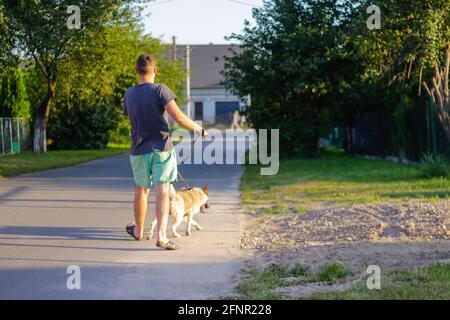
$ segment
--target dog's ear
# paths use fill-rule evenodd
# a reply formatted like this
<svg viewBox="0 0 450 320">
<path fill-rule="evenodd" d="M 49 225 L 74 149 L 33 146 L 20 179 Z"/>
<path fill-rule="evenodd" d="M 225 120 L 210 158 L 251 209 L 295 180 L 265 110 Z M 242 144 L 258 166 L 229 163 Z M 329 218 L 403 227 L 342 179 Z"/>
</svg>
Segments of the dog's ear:
<svg viewBox="0 0 450 320">
<path fill-rule="evenodd" d="M 206 185 L 203 187 L 203 191 L 206 192 L 204 193 L 208 195 L 209 189 L 208 190 L 208 185 Z"/>
</svg>

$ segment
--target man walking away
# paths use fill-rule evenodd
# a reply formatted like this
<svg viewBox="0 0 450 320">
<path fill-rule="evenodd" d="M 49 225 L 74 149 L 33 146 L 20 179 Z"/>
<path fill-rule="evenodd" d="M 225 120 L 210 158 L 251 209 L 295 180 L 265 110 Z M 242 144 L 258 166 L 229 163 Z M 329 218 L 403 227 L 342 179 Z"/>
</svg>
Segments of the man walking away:
<svg viewBox="0 0 450 320">
<path fill-rule="evenodd" d="M 167 238 L 166 233 L 169 211 L 170 199 L 170 184 L 177 181 L 177 165 L 176 154 L 171 141 L 171 135 L 168 122 L 165 116 L 167 112 L 179 125 L 199 133 L 203 137 L 207 136 L 207 132 L 183 113 L 175 102 L 176 96 L 165 84 L 155 84 L 155 78 L 157 74 L 157 67 L 155 58 L 149 54 L 144 54 L 138 58 L 136 65 L 136 73 L 139 80 L 139 84 L 129 89 L 124 95 L 124 114 L 129 118 L 131 125 L 132 142 L 130 159 L 136 185 L 134 204 L 135 223 L 127 225 L 126 232 L 138 242 L 144 239 L 144 227 L 148 200 L 149 190 L 154 187 L 156 199 L 156 215 L 158 223 L 158 236 L 156 245 L 162 249 L 175 250 L 179 247 Z"/>
</svg>

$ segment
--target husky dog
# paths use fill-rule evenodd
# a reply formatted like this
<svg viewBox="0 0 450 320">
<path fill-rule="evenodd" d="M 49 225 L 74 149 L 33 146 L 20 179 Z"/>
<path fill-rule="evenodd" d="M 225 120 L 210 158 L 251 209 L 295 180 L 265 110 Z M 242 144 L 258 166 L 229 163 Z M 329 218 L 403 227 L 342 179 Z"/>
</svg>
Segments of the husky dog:
<svg viewBox="0 0 450 320">
<path fill-rule="evenodd" d="M 208 199 L 209 201 L 208 192 L 208 186 L 206 185 L 202 188 L 192 188 L 175 191 L 175 189 L 171 184 L 170 191 L 170 214 L 173 218 L 173 224 L 171 228 L 173 236 L 177 238 L 182 237 L 177 233 L 177 229 L 184 220 L 187 223 L 186 232 L 187 237 L 191 235 L 191 226 L 195 226 L 197 230 L 202 230 L 202 228 L 194 219 L 194 215 L 200 212 L 205 214 L 208 207 L 209 209 Z M 154 219 L 151 226 L 147 239 L 152 239 L 154 230 L 157 224 L 157 220 Z"/>
</svg>

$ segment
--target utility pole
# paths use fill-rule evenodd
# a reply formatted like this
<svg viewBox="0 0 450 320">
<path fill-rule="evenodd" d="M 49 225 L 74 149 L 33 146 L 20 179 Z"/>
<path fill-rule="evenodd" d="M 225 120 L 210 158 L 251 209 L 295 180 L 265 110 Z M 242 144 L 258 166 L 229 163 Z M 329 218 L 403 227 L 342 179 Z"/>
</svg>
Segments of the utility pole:
<svg viewBox="0 0 450 320">
<path fill-rule="evenodd" d="M 190 71 L 191 73 L 190 66 L 190 55 L 191 49 L 189 45 L 187 45 L 186 48 L 186 72 L 187 76 L 186 81 L 187 103 L 187 116 L 190 117 L 191 117 L 191 78 Z"/>
<path fill-rule="evenodd" d="M 175 36 L 172 37 L 173 53 L 173 61 L 175 62 L 177 59 L 177 53 L 176 38 Z"/>
</svg>

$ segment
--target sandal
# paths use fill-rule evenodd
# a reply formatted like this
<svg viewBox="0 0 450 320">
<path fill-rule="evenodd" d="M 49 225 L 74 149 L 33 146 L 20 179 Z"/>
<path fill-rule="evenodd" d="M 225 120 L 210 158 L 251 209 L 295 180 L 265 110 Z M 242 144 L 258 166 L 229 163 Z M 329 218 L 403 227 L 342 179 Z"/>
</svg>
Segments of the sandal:
<svg viewBox="0 0 450 320">
<path fill-rule="evenodd" d="M 168 241 L 166 244 L 156 243 L 156 246 L 159 248 L 171 251 L 177 250 L 180 248 L 176 244 L 171 241 Z"/>
<path fill-rule="evenodd" d="M 129 235 L 137 241 L 142 241 L 144 238 L 145 237 L 141 238 L 137 238 L 134 233 L 135 227 L 137 226 L 133 225 L 129 225 L 131 226 L 127 226 L 126 229 L 127 234 Z"/>
</svg>

